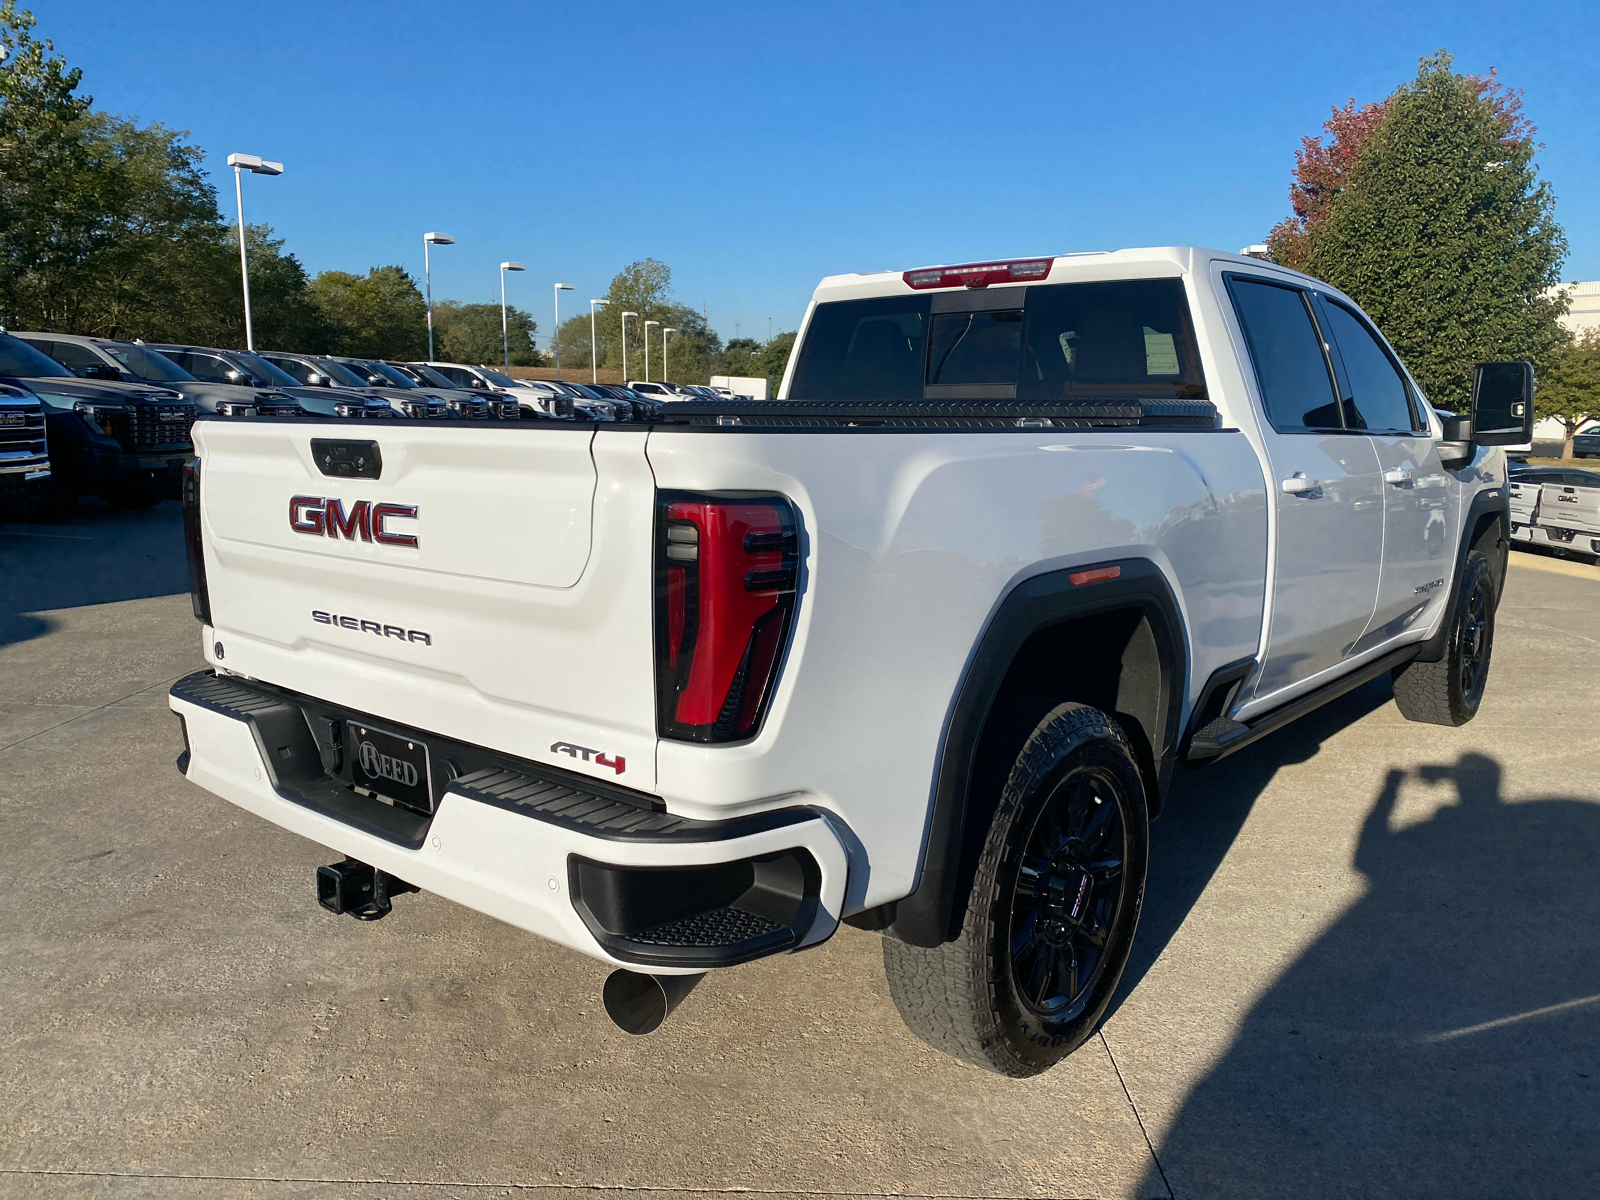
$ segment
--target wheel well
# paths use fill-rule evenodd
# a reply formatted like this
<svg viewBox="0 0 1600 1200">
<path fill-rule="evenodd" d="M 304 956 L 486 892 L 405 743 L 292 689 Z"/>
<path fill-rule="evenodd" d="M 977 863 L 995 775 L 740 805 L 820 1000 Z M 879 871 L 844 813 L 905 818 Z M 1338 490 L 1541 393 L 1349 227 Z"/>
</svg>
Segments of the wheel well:
<svg viewBox="0 0 1600 1200">
<path fill-rule="evenodd" d="M 1060 621 L 1035 631 L 1017 650 L 999 686 L 980 737 L 968 797 L 956 896 L 965 897 L 1004 783 L 1026 739 L 1047 713 L 1063 702 L 1078 702 L 1111 715 L 1128 739 L 1143 778 L 1151 817 L 1158 815 L 1170 762 L 1173 733 L 1168 727 L 1174 701 L 1172 672 L 1175 662 L 1166 635 L 1138 605 Z"/>
<path fill-rule="evenodd" d="M 1495 593 L 1497 600 L 1503 589 L 1508 568 L 1509 548 L 1509 527 L 1504 513 L 1497 511 L 1481 515 L 1474 526 L 1469 543 L 1470 548 L 1483 553 L 1489 562 L 1494 576 L 1496 588 Z"/>
</svg>

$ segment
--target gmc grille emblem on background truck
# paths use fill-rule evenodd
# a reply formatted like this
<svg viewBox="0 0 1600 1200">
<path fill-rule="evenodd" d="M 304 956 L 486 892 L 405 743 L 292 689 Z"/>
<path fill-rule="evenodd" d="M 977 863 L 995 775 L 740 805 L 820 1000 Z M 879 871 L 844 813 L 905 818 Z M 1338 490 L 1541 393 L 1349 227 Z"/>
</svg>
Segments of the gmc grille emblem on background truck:
<svg viewBox="0 0 1600 1200">
<path fill-rule="evenodd" d="M 289 504 L 289 526 L 295 532 L 311 536 L 324 536 L 335 539 L 358 540 L 394 546 L 419 547 L 417 535 L 391 532 L 385 524 L 392 519 L 417 519 L 418 506 L 389 503 L 373 503 L 365 500 L 355 501 L 347 513 L 341 499 L 298 495 L 291 498 Z"/>
</svg>

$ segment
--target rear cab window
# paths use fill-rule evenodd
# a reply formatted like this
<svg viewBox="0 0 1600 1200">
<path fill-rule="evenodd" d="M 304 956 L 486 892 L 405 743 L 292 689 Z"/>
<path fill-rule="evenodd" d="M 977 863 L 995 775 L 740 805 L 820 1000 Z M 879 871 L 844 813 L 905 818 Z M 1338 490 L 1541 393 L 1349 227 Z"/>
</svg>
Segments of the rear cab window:
<svg viewBox="0 0 1600 1200">
<path fill-rule="evenodd" d="M 1208 398 L 1194 330 L 1181 279 L 1160 279 L 999 287 L 821 303 L 814 310 L 789 391 L 789 399 L 830 401 L 1013 400 Z"/>
</svg>

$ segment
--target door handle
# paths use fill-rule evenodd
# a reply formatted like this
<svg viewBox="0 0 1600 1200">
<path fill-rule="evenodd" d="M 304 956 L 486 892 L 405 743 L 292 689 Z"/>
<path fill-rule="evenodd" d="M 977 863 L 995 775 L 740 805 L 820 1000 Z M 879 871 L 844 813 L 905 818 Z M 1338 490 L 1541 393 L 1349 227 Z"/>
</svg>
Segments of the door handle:
<svg viewBox="0 0 1600 1200">
<path fill-rule="evenodd" d="M 1386 483 L 1402 486 L 1411 481 L 1414 472 L 1409 469 L 1396 467 L 1385 472 L 1383 478 Z"/>
<path fill-rule="evenodd" d="M 1296 471 L 1292 476 L 1281 481 L 1281 489 L 1285 494 L 1304 496 L 1308 498 L 1314 498 L 1321 494 L 1321 481 L 1308 478 L 1305 473 Z"/>
</svg>

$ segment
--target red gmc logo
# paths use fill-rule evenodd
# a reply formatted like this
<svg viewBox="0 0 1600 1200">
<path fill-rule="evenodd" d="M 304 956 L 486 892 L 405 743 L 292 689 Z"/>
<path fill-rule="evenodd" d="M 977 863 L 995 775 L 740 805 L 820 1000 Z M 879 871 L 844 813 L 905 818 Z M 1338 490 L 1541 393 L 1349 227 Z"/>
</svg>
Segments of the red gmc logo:
<svg viewBox="0 0 1600 1200">
<path fill-rule="evenodd" d="M 365 500 L 355 501 L 347 512 L 343 502 L 337 498 L 302 496 L 293 496 L 289 503 L 289 525 L 294 532 L 314 536 L 324 536 L 335 539 L 358 540 L 394 546 L 419 547 L 417 535 L 392 532 L 387 528 L 387 522 L 394 519 L 417 519 L 418 506 L 387 503 L 373 503 Z"/>
</svg>

